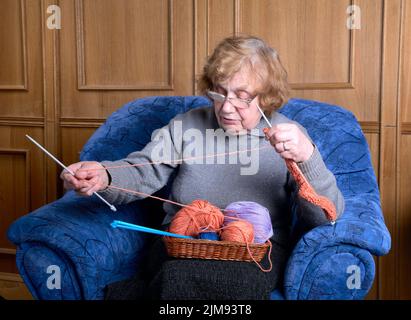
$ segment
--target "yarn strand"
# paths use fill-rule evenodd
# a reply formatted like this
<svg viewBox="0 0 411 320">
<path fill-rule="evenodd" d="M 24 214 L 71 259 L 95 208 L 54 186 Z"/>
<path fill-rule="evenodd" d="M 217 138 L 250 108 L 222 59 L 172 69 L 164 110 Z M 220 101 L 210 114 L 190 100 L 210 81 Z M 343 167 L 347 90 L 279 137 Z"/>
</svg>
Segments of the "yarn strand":
<svg viewBox="0 0 411 320">
<path fill-rule="evenodd" d="M 78 168 L 77 172 L 84 171 L 94 171 L 110 169 L 118 169 L 132 167 L 139 167 L 148 165 L 169 164 L 179 164 L 185 161 L 189 161 L 193 160 L 209 158 L 243 153 L 251 151 L 266 149 L 272 146 L 263 146 L 259 147 L 248 149 L 237 151 L 227 152 L 214 154 L 210 155 L 202 156 L 191 157 L 174 160 L 163 160 L 159 161 L 147 162 L 135 164 L 130 164 L 114 166 L 106 166 L 102 168 L 79 169 Z"/>
<path fill-rule="evenodd" d="M 192 206 L 177 202 L 167 199 L 151 195 L 146 193 L 120 187 L 112 185 L 110 185 L 106 188 L 109 188 L 116 189 L 121 191 L 143 196 L 166 202 L 182 207 L 188 207 L 198 211 L 202 211 L 203 210 L 198 208 L 192 207 Z M 218 208 L 219 210 L 229 212 L 234 212 L 236 211 Z"/>
<path fill-rule="evenodd" d="M 237 227 L 238 226 L 233 226 L 239 230 L 241 235 L 242 235 L 244 242 L 245 243 L 246 243 L 247 250 L 249 254 L 249 255 L 255 264 L 259 267 L 261 271 L 266 272 L 270 272 L 272 269 L 272 263 L 271 256 L 272 248 L 272 244 L 270 240 L 268 240 L 269 244 L 269 247 L 268 258 L 270 266 L 268 269 L 264 269 L 261 264 L 257 261 L 255 259 L 252 254 L 251 250 L 249 246 L 250 242 L 248 241 L 247 240 L 243 230 L 242 229 Z M 220 228 L 223 229 L 227 227 L 225 227 Z"/>
</svg>

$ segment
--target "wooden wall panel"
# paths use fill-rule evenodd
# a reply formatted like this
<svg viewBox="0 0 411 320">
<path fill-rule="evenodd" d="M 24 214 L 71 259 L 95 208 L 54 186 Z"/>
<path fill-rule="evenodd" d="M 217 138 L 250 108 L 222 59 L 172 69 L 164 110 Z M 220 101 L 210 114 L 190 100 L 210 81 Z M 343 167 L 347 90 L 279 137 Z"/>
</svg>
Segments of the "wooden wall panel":
<svg viewBox="0 0 411 320">
<path fill-rule="evenodd" d="M 397 276 L 398 282 L 398 296 L 402 299 L 411 299 L 411 195 L 411 112 L 411 64 L 410 60 L 411 48 L 411 3 L 408 1 L 403 1 L 403 13 L 400 72 L 399 95 L 399 108 L 397 137 L 399 149 L 398 160 L 399 164 L 398 173 L 398 186 L 399 188 L 397 197 L 398 215 L 398 223 L 396 232 L 398 241 L 398 254 L 397 258 L 398 266 L 398 272 Z"/>
<path fill-rule="evenodd" d="M 397 273 L 397 258 L 399 254 L 398 249 L 397 230 L 398 226 L 397 213 L 397 184 L 396 180 L 397 170 L 397 164 L 396 127 L 384 127 L 381 133 L 381 146 L 384 152 L 381 153 L 380 174 L 379 184 L 381 195 L 382 210 L 384 214 L 386 224 L 392 239 L 392 245 L 389 255 L 379 258 L 379 298 L 384 299 L 397 299 L 398 278 Z"/>
<path fill-rule="evenodd" d="M 61 129 L 61 133 L 62 145 L 66 146 L 62 150 L 61 158 L 64 163 L 69 164 L 80 161 L 79 160 L 80 153 L 84 145 L 94 132 L 95 132 L 96 128 L 87 128 L 83 127 L 81 128 L 69 127 L 65 127 Z"/>
<path fill-rule="evenodd" d="M 206 37 L 207 45 L 207 55 L 211 54 L 215 46 L 220 40 L 228 35 L 236 33 L 236 20 L 238 12 L 238 7 L 236 7 L 237 2 L 228 0 L 208 0 L 205 8 L 205 12 L 207 20 L 206 32 L 207 38 Z"/>
<path fill-rule="evenodd" d="M 137 0 L 111 1 L 65 0 L 61 2 L 62 18 L 66 23 L 60 34 L 60 43 L 61 53 L 60 62 L 61 73 L 66 75 L 60 79 L 61 95 L 61 116 L 63 122 L 69 119 L 103 119 L 123 104 L 136 98 L 151 95 L 192 95 L 194 84 L 193 59 L 193 5 L 192 1 L 155 0 L 151 1 Z"/>
<path fill-rule="evenodd" d="M 101 90 L 123 90 L 127 89 L 154 90 L 158 89 L 167 90 L 172 89 L 173 70 L 172 66 L 173 58 L 173 26 L 172 22 L 173 8 L 170 1 L 147 1 L 143 0 L 135 1 L 123 0 L 114 2 L 109 0 L 97 1 L 78 1 L 76 16 L 77 34 L 77 64 L 79 79 L 79 89 L 84 90 L 96 89 Z"/>
<path fill-rule="evenodd" d="M 0 75 L 0 119 L 6 120 L 27 118 L 38 121 L 42 121 L 43 117 L 43 85 L 41 36 L 40 11 L 40 1 L 10 0 L 0 1 L 0 48 L 1 46 L 0 55 L 1 62 Z"/>
<path fill-rule="evenodd" d="M 403 0 L 384 1 L 382 56 L 381 85 L 380 150 L 379 184 L 383 211 L 387 227 L 391 234 L 392 244 L 390 253 L 383 257 L 379 258 L 378 271 L 377 277 L 378 281 L 378 299 L 398 299 L 398 287 L 399 283 L 398 270 L 398 257 L 401 253 L 398 250 L 398 161 L 398 155 L 401 151 L 398 147 L 398 101 L 400 58 L 402 14 Z"/>
<path fill-rule="evenodd" d="M 93 127 L 86 128 L 83 123 L 75 124 L 77 123 L 65 123 L 61 129 L 61 145 L 63 146 L 60 154 L 60 158 L 62 162 L 68 165 L 80 161 L 80 154 L 83 147 L 87 141 L 92 135 L 100 124 L 88 124 Z M 63 182 L 59 178 L 58 180 L 57 192 L 59 197 L 64 194 Z M 58 167 L 57 174 L 60 175 L 62 169 Z"/>
<path fill-rule="evenodd" d="M 403 8 L 403 21 L 404 19 L 403 28 L 402 39 L 403 39 L 401 51 L 402 57 L 401 64 L 400 87 L 401 114 L 401 120 L 402 124 L 406 126 L 407 129 L 409 129 L 411 125 L 411 58 L 410 60 L 411 52 L 411 5 L 408 1 L 404 1 Z"/>
<path fill-rule="evenodd" d="M 26 46 L 27 42 L 25 26 L 25 12 L 24 3 L 20 1 L 10 0 L 5 0 L 0 3 L 0 37 L 3 50 L 0 51 L 0 60 L 3 66 L 0 70 L 0 89 L 23 90 L 27 88 L 27 75 Z"/>
<path fill-rule="evenodd" d="M 370 133 L 363 129 L 365 137 L 366 137 L 370 150 L 372 161 L 373 167 L 377 177 L 378 178 L 379 158 L 379 145 L 380 141 L 379 140 L 380 138 L 378 132 L 374 132 Z"/>
<path fill-rule="evenodd" d="M 380 97 L 381 55 L 383 6 L 382 1 L 365 0 L 355 2 L 361 9 L 361 16 L 362 20 L 361 29 L 352 31 L 352 59 L 351 63 L 352 73 L 351 88 L 344 89 L 340 87 L 335 90 L 331 88 L 327 90 L 307 90 L 301 85 L 293 94 L 304 98 L 332 102 L 353 111 L 357 118 L 361 121 L 365 121 L 378 123 L 380 115 Z M 341 34 L 345 34 L 346 25 L 341 21 L 339 24 L 333 23 L 328 29 L 335 28 L 339 30 Z M 316 64 L 322 68 L 325 58 Z M 335 56 L 329 55 L 328 59 L 334 60 Z"/>
<path fill-rule="evenodd" d="M 9 150 L 8 153 L 1 153 L 5 162 L 3 163 L 4 167 L 0 165 L 0 171 L 4 174 L 11 174 L 9 171 L 9 161 L 11 156 L 16 157 L 16 166 L 18 163 L 20 169 L 22 158 L 24 158 L 24 162 L 29 165 L 28 179 L 28 184 L 25 179 L 23 184 L 20 176 L 10 177 L 10 180 L 6 181 L 0 178 L 0 185 L 3 191 L 10 187 L 13 190 L 31 190 L 29 204 L 27 213 L 41 206 L 46 203 L 45 190 L 46 182 L 44 178 L 45 171 L 45 167 L 51 160 L 45 158 L 43 152 L 26 139 L 25 134 L 28 134 L 42 144 L 44 143 L 43 134 L 43 130 L 41 127 L 5 126 L 0 126 L 0 150 L 6 151 Z M 17 211 L 14 211 L 13 215 L 17 216 Z M 21 150 L 24 150 L 24 155 Z"/>
<path fill-rule="evenodd" d="M 25 285 L 20 275 L 14 274 L 4 273 L 0 272 L 0 294 L 4 299 L 9 300 L 35 300 L 32 296 Z"/>
<path fill-rule="evenodd" d="M 287 2 L 279 0 L 259 0 L 255 1 L 241 0 L 239 9 L 240 15 L 239 28 L 238 32 L 258 35 L 268 40 L 270 44 L 278 50 L 289 75 L 289 81 L 296 88 L 348 88 L 352 87 L 350 76 L 352 69 L 352 47 L 351 42 L 352 32 L 345 26 L 347 17 L 346 9 L 352 2 L 348 0 L 326 1 L 328 0 L 312 1 L 292 0 Z"/>
<path fill-rule="evenodd" d="M 45 185 L 44 172 L 44 155 L 24 137 L 27 133 L 42 144 L 42 135 L 43 129 L 39 127 L 5 126 L 0 126 L 0 170 L 2 178 L 0 180 L 0 214 L 0 270 L 3 272 L 9 272 L 13 273 L 17 272 L 15 264 L 15 247 L 7 240 L 6 235 L 7 230 L 10 224 L 19 217 L 24 215 L 41 206 L 46 203 Z"/>
<path fill-rule="evenodd" d="M 398 291 L 398 296 L 402 299 L 411 299 L 411 290 L 410 286 L 411 282 L 411 213 L 411 151 L 411 131 L 406 134 L 401 135 L 401 153 L 399 167 L 401 174 L 399 177 L 399 187 L 400 185 L 399 196 L 398 237 L 398 248 L 399 254 L 397 258 L 398 266 L 398 282 L 399 286 Z"/>
<path fill-rule="evenodd" d="M 0 219 L 0 272 L 16 273 L 14 246 L 6 239 L 6 232 L 11 222 L 23 215 L 45 204 L 45 187 L 43 155 L 30 144 L 25 137 L 26 132 L 39 140 L 43 140 L 44 111 L 43 98 L 44 81 L 42 68 L 43 64 L 41 32 L 41 5 L 40 1 L 15 0 L 6 0 L 0 2 L 0 134 L 0 170 L 2 179 L 0 179 L 0 209 L 2 213 Z"/>
<path fill-rule="evenodd" d="M 0 212 L 3 212 L 0 216 L 0 225 L 3 226 L 8 225 L 19 217 L 30 211 L 30 203 L 29 199 L 30 193 L 29 187 L 30 157 L 27 149 L 0 149 L 0 167 L 2 171 L 2 181 L 0 185 Z M 0 237 L 0 253 L 11 252 L 9 251 L 15 247 L 6 239 L 6 234 L 2 233 Z"/>
<path fill-rule="evenodd" d="M 366 138 L 369 145 L 372 161 L 373 167 L 378 179 L 379 159 L 379 151 L 380 137 L 379 132 L 374 132 L 368 128 L 363 128 L 364 134 Z M 376 275 L 375 280 L 371 289 L 368 295 L 367 294 L 367 299 L 370 300 L 378 299 L 378 295 L 379 291 L 378 292 L 379 276 L 378 278 L 379 270 L 379 257 L 374 257 L 376 268 Z"/>
</svg>

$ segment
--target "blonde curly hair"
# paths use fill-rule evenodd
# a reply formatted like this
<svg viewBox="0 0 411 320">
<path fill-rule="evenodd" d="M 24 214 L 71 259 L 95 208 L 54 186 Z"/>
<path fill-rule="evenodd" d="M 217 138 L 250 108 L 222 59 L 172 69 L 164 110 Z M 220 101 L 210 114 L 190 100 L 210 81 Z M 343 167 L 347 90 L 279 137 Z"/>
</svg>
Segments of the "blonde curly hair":
<svg viewBox="0 0 411 320">
<path fill-rule="evenodd" d="M 249 68 L 260 84 L 258 94 L 260 106 L 266 115 L 270 115 L 288 101 L 289 97 L 289 85 L 287 81 L 287 73 L 282 64 L 276 50 L 268 46 L 266 42 L 259 38 L 254 36 L 232 36 L 224 39 L 217 45 L 212 54 L 208 59 L 198 80 L 198 88 L 201 94 L 206 95 L 208 90 L 213 90 L 217 84 L 222 83 L 232 78 L 233 75 L 245 67 Z"/>
</svg>

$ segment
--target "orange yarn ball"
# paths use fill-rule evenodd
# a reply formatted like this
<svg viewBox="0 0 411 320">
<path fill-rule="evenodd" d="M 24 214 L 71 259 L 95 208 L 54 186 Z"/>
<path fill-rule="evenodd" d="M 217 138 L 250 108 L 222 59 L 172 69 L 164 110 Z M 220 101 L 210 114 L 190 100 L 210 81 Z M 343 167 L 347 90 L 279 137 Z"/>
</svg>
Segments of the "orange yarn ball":
<svg viewBox="0 0 411 320">
<path fill-rule="evenodd" d="M 237 221 L 232 221 L 225 225 L 222 230 L 220 236 L 221 240 L 225 241 L 229 241 L 245 243 L 254 243 L 254 230 L 253 225 L 249 222 L 245 220 L 239 220 Z"/>
<path fill-rule="evenodd" d="M 224 216 L 220 209 L 205 200 L 194 200 L 189 206 L 185 207 L 178 211 L 171 222 L 169 229 L 170 232 L 189 236 L 197 237 L 200 232 L 207 231 L 218 231 L 224 223 Z"/>
</svg>

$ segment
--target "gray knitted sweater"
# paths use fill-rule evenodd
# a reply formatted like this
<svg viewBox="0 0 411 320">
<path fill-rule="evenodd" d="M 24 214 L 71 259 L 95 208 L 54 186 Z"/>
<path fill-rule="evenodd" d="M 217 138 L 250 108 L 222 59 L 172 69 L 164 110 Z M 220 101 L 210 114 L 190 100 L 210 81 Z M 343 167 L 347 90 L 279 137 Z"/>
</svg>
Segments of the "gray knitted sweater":
<svg viewBox="0 0 411 320">
<path fill-rule="evenodd" d="M 206 107 L 191 110 L 172 119 L 168 125 L 154 132 L 151 141 L 142 150 L 129 154 L 127 158 L 116 161 L 103 161 L 102 165 L 106 167 L 111 179 L 111 185 L 150 194 L 154 193 L 166 185 L 171 175 L 175 173 L 170 196 L 170 200 L 189 205 L 194 199 L 205 199 L 221 209 L 233 202 L 240 201 L 254 201 L 264 206 L 269 210 L 272 220 L 274 235 L 272 239 L 281 242 L 286 241 L 291 219 L 291 206 L 295 201 L 298 216 L 311 228 L 328 222 L 322 210 L 296 195 L 297 188 L 293 177 L 289 174 L 284 161 L 265 138 L 262 129 L 267 126 L 263 118 L 255 128 L 242 135 L 230 135 L 219 127 L 212 107 Z M 328 197 L 335 205 L 339 216 L 344 210 L 344 199 L 336 184 L 335 176 L 327 169 L 316 146 L 312 155 L 307 161 L 298 164 L 302 172 L 318 194 Z M 99 193 L 113 204 L 122 204 L 146 197 L 121 191 L 111 188 L 107 188 Z M 164 223 L 169 223 L 174 214 L 182 207 L 165 202 L 163 208 L 167 214 Z M 269 119 L 273 125 L 281 123 L 296 123 L 275 111 Z M 109 169 L 112 166 L 149 163 L 153 164 L 115 169 Z M 298 124 L 307 136 L 306 130 Z"/>
</svg>

